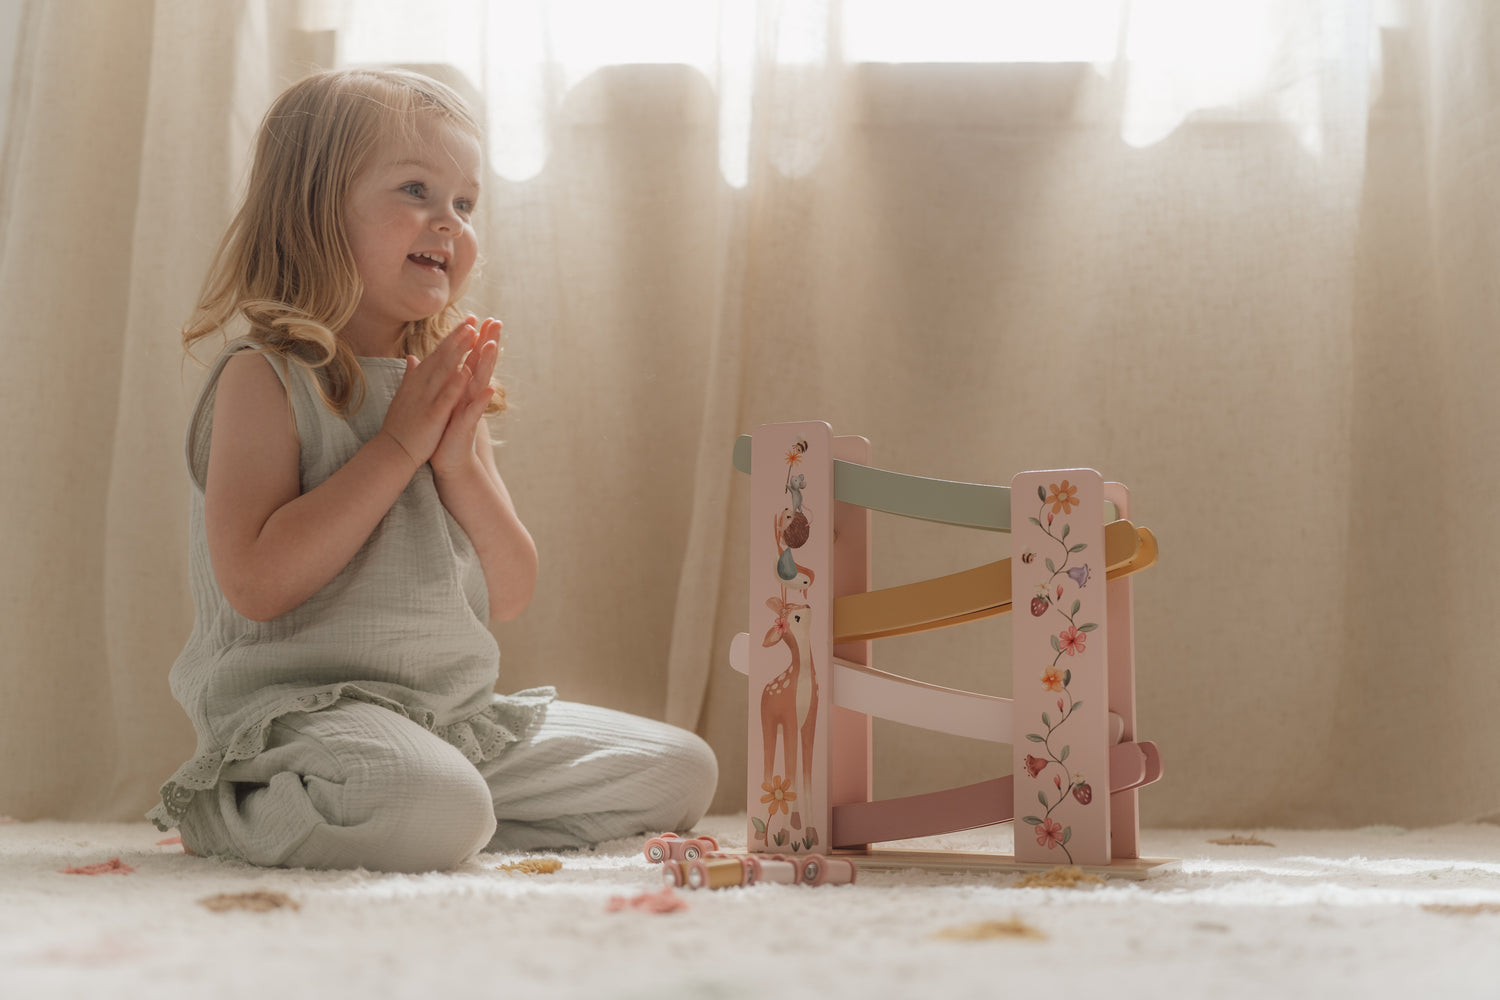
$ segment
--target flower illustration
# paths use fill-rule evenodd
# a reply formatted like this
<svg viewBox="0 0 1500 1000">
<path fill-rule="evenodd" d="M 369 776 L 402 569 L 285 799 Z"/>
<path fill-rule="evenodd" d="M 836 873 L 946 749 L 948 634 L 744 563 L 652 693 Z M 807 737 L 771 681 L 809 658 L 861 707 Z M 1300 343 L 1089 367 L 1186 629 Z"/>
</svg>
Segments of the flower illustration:
<svg viewBox="0 0 1500 1000">
<path fill-rule="evenodd" d="M 1078 652 L 1084 652 L 1087 637 L 1086 633 L 1080 632 L 1076 626 L 1069 625 L 1069 627 L 1058 635 L 1062 651 L 1073 657 Z"/>
<path fill-rule="evenodd" d="M 793 447 L 786 453 L 785 458 L 789 468 L 794 467 L 799 464 L 802 459 L 805 448 Z"/>
<path fill-rule="evenodd" d="M 1088 564 L 1083 564 L 1071 568 L 1066 571 L 1067 576 L 1081 589 L 1085 587 L 1091 577 L 1091 572 Z"/>
<path fill-rule="evenodd" d="M 1078 488 L 1065 479 L 1059 484 L 1049 484 L 1050 494 L 1044 498 L 1044 503 L 1052 504 L 1052 514 L 1066 514 L 1071 513 L 1072 507 L 1079 505 L 1081 501 L 1076 498 Z"/>
<path fill-rule="evenodd" d="M 1044 686 L 1048 691 L 1061 692 L 1064 688 L 1064 672 L 1054 665 L 1046 668 L 1041 678 Z"/>
<path fill-rule="evenodd" d="M 762 784 L 762 788 L 767 794 L 761 797 L 762 804 L 769 804 L 768 815 L 774 815 L 779 811 L 784 814 L 790 812 L 788 803 L 796 800 L 796 793 L 789 790 L 789 780 L 774 775 L 771 782 Z"/>
<path fill-rule="evenodd" d="M 1048 817 L 1035 827 L 1038 845 L 1051 849 L 1061 844 L 1063 829 L 1060 823 Z"/>
<path fill-rule="evenodd" d="M 1037 777 L 1041 770 L 1047 766 L 1048 762 L 1046 759 L 1027 754 L 1024 760 L 1024 766 L 1029 776 L 1033 778 Z"/>
</svg>

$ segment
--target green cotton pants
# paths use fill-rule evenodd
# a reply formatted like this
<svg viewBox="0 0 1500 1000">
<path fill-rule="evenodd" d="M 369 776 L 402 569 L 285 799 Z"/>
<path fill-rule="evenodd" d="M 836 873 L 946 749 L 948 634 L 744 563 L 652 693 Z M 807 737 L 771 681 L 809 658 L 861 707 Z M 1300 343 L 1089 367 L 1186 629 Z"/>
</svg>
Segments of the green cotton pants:
<svg viewBox="0 0 1500 1000">
<path fill-rule="evenodd" d="M 717 764 L 711 749 L 694 734 L 662 723 L 607 709 L 566 702 L 550 702 L 529 735 L 476 766 L 444 740 L 401 715 L 372 704 L 346 701 L 317 712 L 285 714 L 271 725 L 266 749 L 254 758 L 225 765 L 217 787 L 196 795 L 180 825 L 184 846 L 197 855 L 234 857 L 265 866 L 417 872 L 452 868 L 479 851 L 521 851 L 576 848 L 636 834 L 689 829 L 705 813 L 717 784 Z"/>
</svg>

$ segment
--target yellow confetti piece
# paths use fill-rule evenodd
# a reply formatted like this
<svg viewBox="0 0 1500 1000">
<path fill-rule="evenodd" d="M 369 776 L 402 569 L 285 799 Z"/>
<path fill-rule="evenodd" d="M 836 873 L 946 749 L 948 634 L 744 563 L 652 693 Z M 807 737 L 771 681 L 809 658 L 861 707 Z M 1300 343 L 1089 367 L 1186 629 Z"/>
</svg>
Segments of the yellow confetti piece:
<svg viewBox="0 0 1500 1000">
<path fill-rule="evenodd" d="M 1487 913 L 1500 913 L 1500 903 L 1477 903 L 1475 904 L 1426 904 L 1421 908 L 1425 911 L 1447 915 L 1469 916 Z"/>
<path fill-rule="evenodd" d="M 242 893 L 220 894 L 198 900 L 199 904 L 214 912 L 225 912 L 231 910 L 243 910 L 253 912 L 265 912 L 276 909 L 287 908 L 300 911 L 300 905 L 289 897 L 279 892 L 262 890 Z"/>
<path fill-rule="evenodd" d="M 496 866 L 496 870 L 519 872 L 528 875 L 555 873 L 563 867 L 561 860 L 557 858 L 527 858 L 517 862 L 509 862 Z"/>
<path fill-rule="evenodd" d="M 1046 940 L 1046 934 L 1014 917 L 1004 921 L 988 921 L 946 928 L 934 934 L 933 938 L 946 940 L 971 941 L 1002 939 L 1019 939 Z"/>
<path fill-rule="evenodd" d="M 1018 888 L 1077 888 L 1083 885 L 1104 884 L 1104 879 L 1096 875 L 1085 872 L 1077 866 L 1059 866 L 1044 872 L 1027 875 L 1018 884 Z"/>
<path fill-rule="evenodd" d="M 1264 846 L 1271 847 L 1276 845 L 1253 836 L 1243 837 L 1236 835 L 1232 835 L 1224 838 L 1210 839 L 1208 843 L 1219 845 L 1234 846 Z"/>
</svg>

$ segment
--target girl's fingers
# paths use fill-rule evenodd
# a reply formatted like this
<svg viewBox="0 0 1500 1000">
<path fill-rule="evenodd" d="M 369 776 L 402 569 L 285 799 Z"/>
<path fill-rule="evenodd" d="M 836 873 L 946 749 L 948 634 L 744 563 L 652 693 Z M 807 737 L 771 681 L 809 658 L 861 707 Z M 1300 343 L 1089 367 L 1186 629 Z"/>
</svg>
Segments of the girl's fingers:
<svg viewBox="0 0 1500 1000">
<path fill-rule="evenodd" d="M 471 353 L 470 357 L 474 360 L 473 381 L 476 387 L 487 387 L 498 361 L 499 351 L 498 345 L 495 341 L 491 340 L 484 343 Z"/>
</svg>

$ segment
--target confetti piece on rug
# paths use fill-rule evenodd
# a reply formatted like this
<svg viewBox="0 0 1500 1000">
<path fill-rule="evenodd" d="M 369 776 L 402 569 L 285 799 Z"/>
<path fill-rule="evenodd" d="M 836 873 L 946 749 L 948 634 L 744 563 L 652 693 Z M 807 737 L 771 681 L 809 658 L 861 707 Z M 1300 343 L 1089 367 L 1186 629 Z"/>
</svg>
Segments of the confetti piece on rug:
<svg viewBox="0 0 1500 1000">
<path fill-rule="evenodd" d="M 1474 904 L 1429 904 L 1423 905 L 1422 909 L 1426 911 L 1448 915 L 1470 916 L 1486 913 L 1500 913 L 1500 903 L 1478 903 Z"/>
<path fill-rule="evenodd" d="M 129 865 L 122 863 L 117 856 L 105 862 L 66 868 L 59 871 L 64 874 L 94 875 L 109 874 L 129 874 L 134 873 L 135 869 Z"/>
<path fill-rule="evenodd" d="M 1077 888 L 1082 885 L 1104 884 L 1104 879 L 1097 875 L 1086 873 L 1078 866 L 1058 866 L 1047 871 L 1027 875 L 1017 884 L 1017 888 Z"/>
<path fill-rule="evenodd" d="M 1243 838 L 1237 834 L 1222 838 L 1212 839 L 1207 842 L 1218 845 L 1235 846 L 1264 846 L 1271 847 L 1276 845 L 1253 836 Z"/>
<path fill-rule="evenodd" d="M 162 839 L 155 842 L 155 846 L 171 846 L 175 845 L 182 846 L 182 837 L 179 835 Z"/>
<path fill-rule="evenodd" d="M 934 934 L 934 938 L 946 940 L 972 941 L 1002 939 L 1022 939 L 1045 940 L 1046 936 L 1043 932 L 1023 922 L 1017 918 L 1013 917 L 1005 921 L 988 921 L 945 928 Z"/>
<path fill-rule="evenodd" d="M 518 872 L 528 875 L 555 873 L 563 867 L 561 859 L 548 857 L 546 858 L 527 858 L 517 862 L 509 862 L 496 866 L 496 870 Z"/>
<path fill-rule="evenodd" d="M 300 905 L 285 894 L 273 891 L 259 890 L 240 893 L 218 894 L 198 900 L 199 904 L 214 912 L 224 912 L 232 910 L 243 910 L 253 912 L 264 912 L 276 909 L 289 908 L 293 910 L 300 910 Z"/>
<path fill-rule="evenodd" d="M 18 823 L 19 821 L 12 817 L 7 815 L 0 815 L 0 825 L 6 825 Z"/>
<path fill-rule="evenodd" d="M 640 910 L 645 912 L 661 914 L 687 909 L 688 905 L 672 888 L 666 887 L 658 891 L 643 893 L 628 899 L 620 896 L 611 897 L 606 907 L 606 912 L 617 912 L 628 909 Z"/>
<path fill-rule="evenodd" d="M 105 965 L 137 957 L 147 953 L 147 949 L 136 942 L 111 938 L 102 938 L 92 942 L 63 944 L 48 948 L 36 953 L 35 957 L 43 961 L 82 965 Z"/>
</svg>

